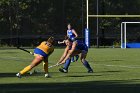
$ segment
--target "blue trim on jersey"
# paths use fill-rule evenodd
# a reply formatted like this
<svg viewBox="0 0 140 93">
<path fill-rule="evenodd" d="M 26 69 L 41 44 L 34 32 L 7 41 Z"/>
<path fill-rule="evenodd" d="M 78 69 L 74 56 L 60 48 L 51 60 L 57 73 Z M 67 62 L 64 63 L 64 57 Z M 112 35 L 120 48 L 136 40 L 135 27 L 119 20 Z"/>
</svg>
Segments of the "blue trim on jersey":
<svg viewBox="0 0 140 93">
<path fill-rule="evenodd" d="M 34 51 L 35 54 L 38 54 L 46 58 L 47 57 L 49 56 L 45 53 L 45 52 L 38 48 L 35 48 Z"/>
</svg>

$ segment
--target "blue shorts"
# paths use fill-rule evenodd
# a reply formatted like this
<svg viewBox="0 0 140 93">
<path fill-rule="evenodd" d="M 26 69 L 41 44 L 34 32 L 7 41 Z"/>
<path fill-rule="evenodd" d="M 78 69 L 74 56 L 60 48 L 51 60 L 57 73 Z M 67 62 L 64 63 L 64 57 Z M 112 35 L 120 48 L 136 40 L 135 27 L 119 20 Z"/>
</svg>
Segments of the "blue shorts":
<svg viewBox="0 0 140 93">
<path fill-rule="evenodd" d="M 88 52 L 88 48 L 87 45 L 85 45 L 84 50 Z"/>
<path fill-rule="evenodd" d="M 76 47 L 75 51 L 76 50 L 83 50 L 88 52 L 88 47 L 86 45 L 82 47 Z"/>
<path fill-rule="evenodd" d="M 35 54 L 38 54 L 44 57 L 45 58 L 49 56 L 45 53 L 45 52 L 38 48 L 35 48 L 34 51 Z"/>
</svg>

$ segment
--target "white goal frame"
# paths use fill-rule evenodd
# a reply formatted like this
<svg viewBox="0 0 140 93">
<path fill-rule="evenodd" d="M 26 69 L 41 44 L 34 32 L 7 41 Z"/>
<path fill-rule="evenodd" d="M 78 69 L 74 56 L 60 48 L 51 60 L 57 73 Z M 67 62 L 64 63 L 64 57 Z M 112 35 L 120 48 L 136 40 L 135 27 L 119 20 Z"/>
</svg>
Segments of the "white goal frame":
<svg viewBox="0 0 140 93">
<path fill-rule="evenodd" d="M 140 22 L 122 22 L 121 25 L 121 47 L 122 49 L 126 49 L 126 45 L 127 41 L 126 38 L 127 40 L 126 34 L 127 36 L 127 28 L 126 30 L 127 24 L 140 24 Z"/>
<path fill-rule="evenodd" d="M 86 22 L 87 26 L 86 24 L 86 29 L 89 30 L 89 18 L 96 18 L 97 22 L 97 28 L 96 26 L 97 30 L 96 28 L 97 32 L 96 30 L 97 40 L 97 47 L 98 45 L 99 40 L 97 39 L 99 39 L 98 35 L 99 31 L 98 32 L 99 25 L 98 27 L 99 23 L 98 20 L 100 17 L 103 18 L 140 18 L 140 15 L 139 14 L 135 15 L 127 15 L 129 14 L 122 15 L 124 14 L 118 15 L 99 15 L 99 2 L 98 4 L 99 0 L 95 0 L 97 1 L 96 6 L 97 4 L 97 8 L 96 15 L 90 14 L 89 13 L 89 1 L 92 1 L 90 0 L 86 0 Z M 124 24 L 126 26 L 127 23 L 138 23 L 136 22 L 129 22 L 123 23 L 123 22 L 120 24 Z M 122 35 L 121 37 L 121 42 L 122 40 Z M 90 39 L 88 39 L 89 41 L 87 42 L 90 42 Z M 121 47 L 122 49 L 122 44 Z M 126 44 L 125 47 L 126 49 Z"/>
</svg>

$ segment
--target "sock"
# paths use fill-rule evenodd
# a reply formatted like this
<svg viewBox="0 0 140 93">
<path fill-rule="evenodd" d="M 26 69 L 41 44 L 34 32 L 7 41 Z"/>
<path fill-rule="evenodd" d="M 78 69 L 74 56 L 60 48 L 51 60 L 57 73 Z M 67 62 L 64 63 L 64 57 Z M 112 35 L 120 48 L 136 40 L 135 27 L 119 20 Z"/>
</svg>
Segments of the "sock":
<svg viewBox="0 0 140 93">
<path fill-rule="evenodd" d="M 71 62 L 74 62 L 74 57 L 71 57 Z"/>
<path fill-rule="evenodd" d="M 30 65 L 26 67 L 22 70 L 20 72 L 21 75 L 24 74 L 32 69 Z"/>
<path fill-rule="evenodd" d="M 48 73 L 48 62 L 43 62 L 43 66 L 45 73 Z"/>
<path fill-rule="evenodd" d="M 79 57 L 79 55 L 76 55 L 76 57 Z"/>
<path fill-rule="evenodd" d="M 74 56 L 76 57 L 76 61 L 75 59 L 76 62 L 79 58 L 79 55 Z"/>
<path fill-rule="evenodd" d="M 83 64 L 88 70 L 92 70 L 92 69 L 89 64 L 85 59 L 83 63 Z"/>
<path fill-rule="evenodd" d="M 72 59 L 68 58 L 65 63 L 64 65 L 64 69 L 67 70 L 68 70 L 68 68 L 71 62 L 71 60 Z"/>
</svg>

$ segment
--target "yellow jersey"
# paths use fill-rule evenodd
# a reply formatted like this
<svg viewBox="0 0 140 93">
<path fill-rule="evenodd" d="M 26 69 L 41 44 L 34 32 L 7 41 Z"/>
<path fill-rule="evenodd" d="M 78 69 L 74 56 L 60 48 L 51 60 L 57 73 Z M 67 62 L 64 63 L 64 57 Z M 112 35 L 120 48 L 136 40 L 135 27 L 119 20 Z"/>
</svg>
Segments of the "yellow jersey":
<svg viewBox="0 0 140 93">
<path fill-rule="evenodd" d="M 44 41 L 38 46 L 36 47 L 41 50 L 47 54 L 49 54 L 53 52 L 54 51 L 54 47 L 53 46 L 49 47 L 46 43 L 48 42 Z"/>
</svg>

